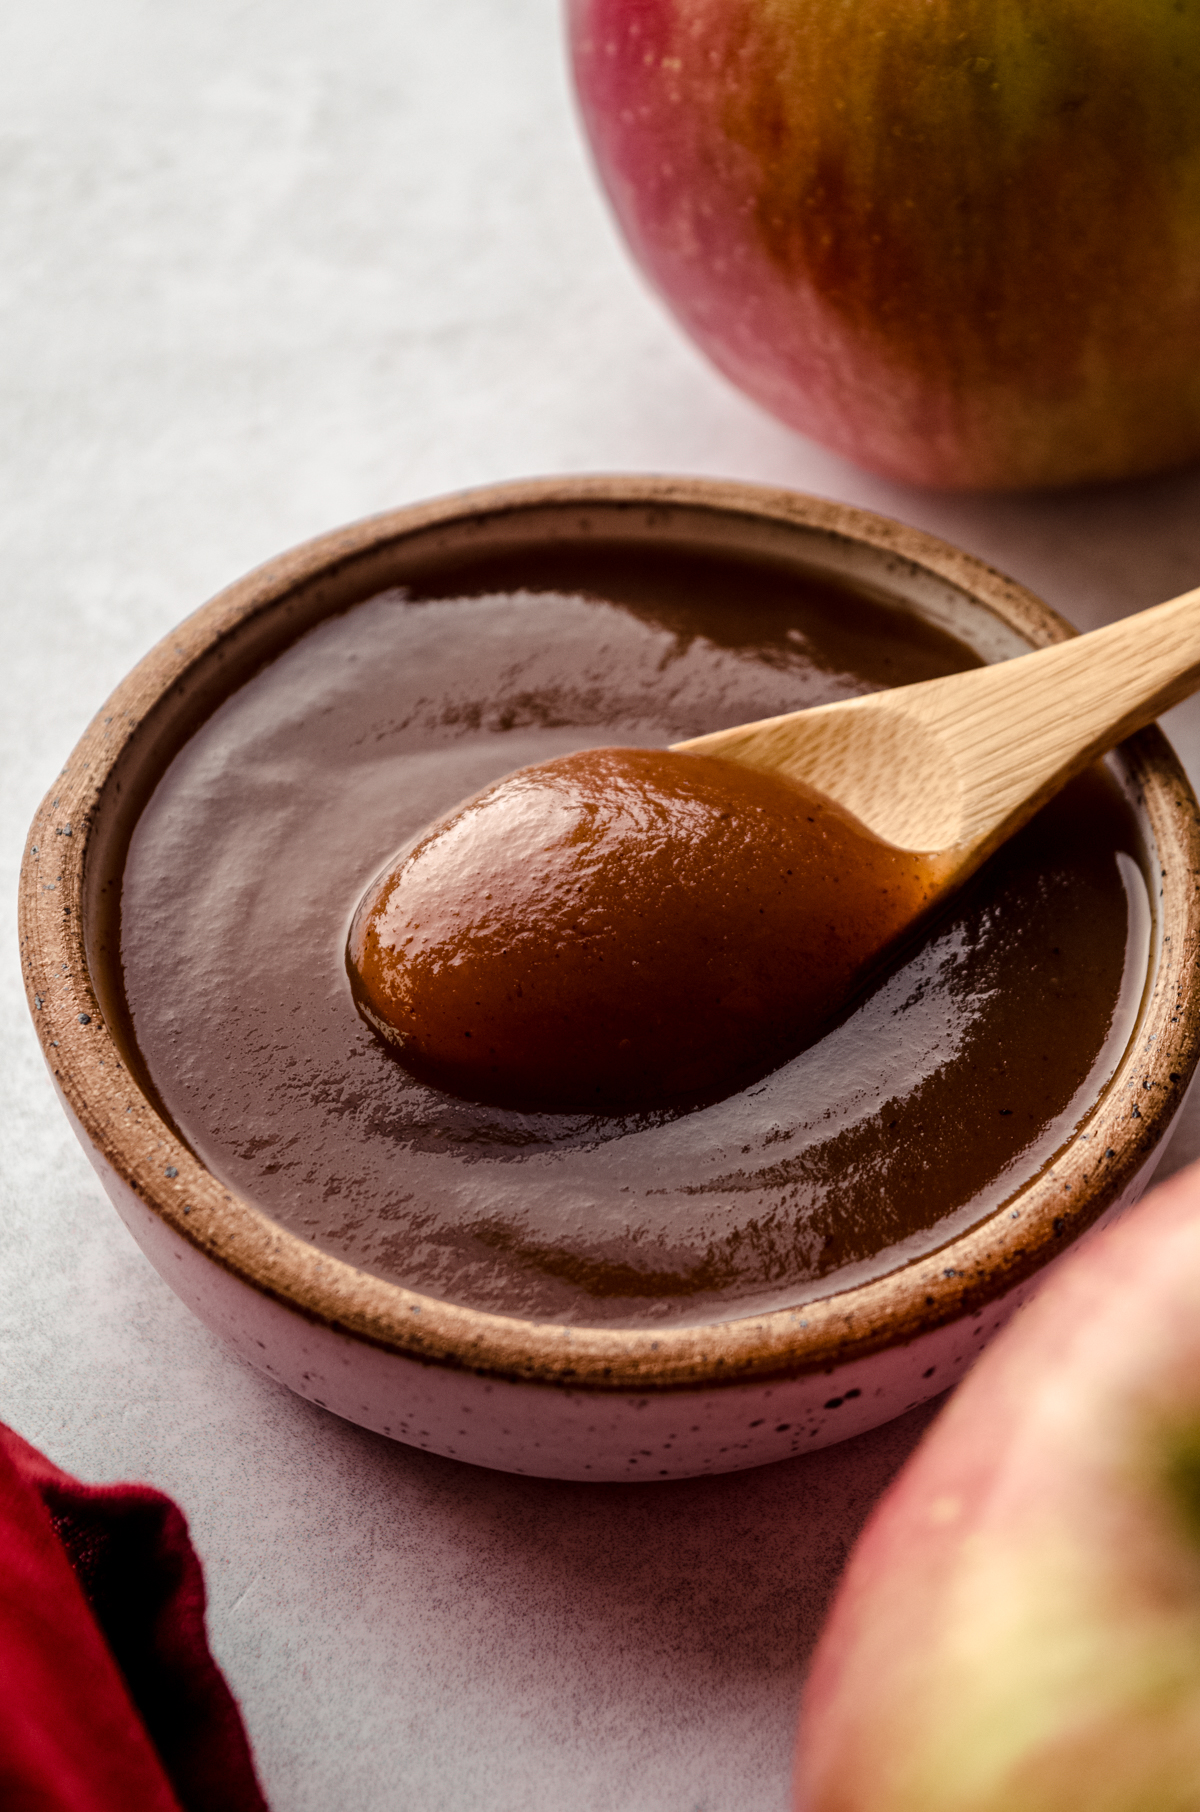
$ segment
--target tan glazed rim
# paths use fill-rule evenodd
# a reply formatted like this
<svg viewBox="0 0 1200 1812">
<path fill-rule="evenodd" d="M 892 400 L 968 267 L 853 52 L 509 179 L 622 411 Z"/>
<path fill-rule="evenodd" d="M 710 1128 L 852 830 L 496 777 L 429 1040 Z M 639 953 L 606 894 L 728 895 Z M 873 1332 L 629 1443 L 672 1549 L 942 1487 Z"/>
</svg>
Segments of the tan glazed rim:
<svg viewBox="0 0 1200 1812">
<path fill-rule="evenodd" d="M 1129 1186 L 1166 1130 L 1197 1062 L 1198 806 L 1175 755 L 1156 727 L 1122 747 L 1125 777 L 1148 837 L 1147 875 L 1161 871 L 1149 975 L 1139 1028 L 1097 1108 L 1058 1158 L 989 1218 L 932 1254 L 873 1282 L 786 1310 L 685 1328 L 599 1329 L 527 1322 L 440 1302 L 363 1272 L 294 1236 L 215 1180 L 169 1125 L 122 1024 L 114 919 L 124 851 L 136 816 L 173 753 L 237 684 L 316 621 L 436 563 L 545 535 L 773 550 L 793 566 L 853 574 L 862 555 L 862 581 L 899 604 L 918 596 L 931 616 L 964 598 L 994 619 L 998 650 L 1047 645 L 1075 632 L 1032 593 L 937 538 L 848 506 L 755 486 L 695 479 L 591 476 L 504 484 L 401 509 L 317 538 L 257 569 L 198 610 L 141 661 L 96 715 L 34 818 L 20 882 L 22 960 L 30 1007 L 43 1051 L 67 1106 L 99 1158 L 182 1239 L 251 1287 L 313 1321 L 392 1353 L 489 1376 L 599 1392 L 694 1389 L 827 1371 L 981 1311 L 1027 1278 L 1092 1224 Z"/>
</svg>

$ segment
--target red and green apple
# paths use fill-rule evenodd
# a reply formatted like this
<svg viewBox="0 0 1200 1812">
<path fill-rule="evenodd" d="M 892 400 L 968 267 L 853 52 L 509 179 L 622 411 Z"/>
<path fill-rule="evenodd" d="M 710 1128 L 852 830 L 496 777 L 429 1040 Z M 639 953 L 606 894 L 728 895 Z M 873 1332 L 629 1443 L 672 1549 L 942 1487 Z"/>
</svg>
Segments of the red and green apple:
<svg viewBox="0 0 1200 1812">
<path fill-rule="evenodd" d="M 1107 479 L 1164 468 L 1200 456 L 1200 3 L 1196 0 L 566 0 L 579 104 L 601 177 L 637 261 L 688 331 L 726 375 L 783 420 L 868 467 L 903 479 L 950 487 L 1019 487 Z"/>
<path fill-rule="evenodd" d="M 1096 1236 L 1063 1263 L 971 1372 L 870 1520 L 851 1560 L 820 1641 L 805 1693 L 797 1767 L 799 1812 L 1194 1812 L 1200 1805 L 1200 1169 L 1199 1165 L 1158 1190 L 1120 1225 Z"/>
</svg>

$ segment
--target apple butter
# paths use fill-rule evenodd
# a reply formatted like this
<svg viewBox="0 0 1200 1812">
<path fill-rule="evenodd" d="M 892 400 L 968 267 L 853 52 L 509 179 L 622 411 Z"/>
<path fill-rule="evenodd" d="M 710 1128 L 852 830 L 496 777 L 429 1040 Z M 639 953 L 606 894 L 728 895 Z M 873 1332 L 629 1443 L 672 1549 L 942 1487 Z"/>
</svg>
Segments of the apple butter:
<svg viewBox="0 0 1200 1812">
<path fill-rule="evenodd" d="M 351 928 L 347 965 L 359 1009 L 415 1073 L 468 1098 L 531 1108 L 638 1109 L 703 1098 L 767 1070 L 809 1042 L 888 946 L 926 908 L 931 879 L 921 858 L 879 841 L 813 790 L 728 760 L 664 750 L 606 748 L 557 758 L 503 778 L 433 827 L 365 897 Z"/>
<path fill-rule="evenodd" d="M 1098 767 L 1070 785 L 804 1043 L 817 975 L 790 976 L 774 947 L 798 875 L 780 800 L 717 784 L 712 758 L 663 756 L 665 745 L 726 726 L 974 665 L 966 646 L 900 607 L 758 560 L 580 540 L 447 567 L 409 592 L 387 591 L 313 627 L 227 698 L 178 753 L 136 823 L 122 876 L 121 949 L 128 1020 L 150 1084 L 179 1133 L 223 1182 L 320 1249 L 429 1294 L 498 1313 L 584 1325 L 686 1324 L 757 1313 L 867 1281 L 935 1249 L 1012 1198 L 1086 1122 L 1133 1034 L 1145 979 L 1151 920 L 1138 829 L 1115 783 Z M 468 844 L 474 795 L 519 815 L 519 789 L 565 771 L 600 826 L 594 848 L 613 915 L 557 925 L 571 963 L 663 941 L 667 961 L 647 988 L 600 989 L 549 1065 L 539 1054 L 537 1003 L 465 1071 L 457 1033 L 493 1025 L 507 971 L 449 981 L 420 966 L 446 939 L 436 928 L 411 961 L 426 1042 L 402 1061 L 359 1012 L 353 987 L 388 1008 L 384 945 L 369 956 L 363 923 L 389 924 L 393 870 L 428 884 L 405 903 L 416 940 L 453 910 L 450 834 L 428 835 L 446 817 Z M 637 814 L 697 812 L 731 886 L 709 924 L 643 922 L 657 846 Z M 531 907 L 555 891 L 555 862 L 527 877 L 514 831 L 512 915 L 501 901 L 487 935 L 545 939 Z M 637 1089 L 614 1082 L 624 1036 L 637 1039 Z M 732 898 L 743 862 L 748 894 Z"/>
</svg>

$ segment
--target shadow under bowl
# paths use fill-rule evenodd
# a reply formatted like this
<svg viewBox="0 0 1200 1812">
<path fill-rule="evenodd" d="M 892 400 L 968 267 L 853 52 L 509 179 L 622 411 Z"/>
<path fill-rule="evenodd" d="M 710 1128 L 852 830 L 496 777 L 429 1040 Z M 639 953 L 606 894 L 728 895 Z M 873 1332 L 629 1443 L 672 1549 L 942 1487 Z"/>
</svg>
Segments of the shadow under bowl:
<svg viewBox="0 0 1200 1812">
<path fill-rule="evenodd" d="M 1003 659 L 1071 636 L 1071 627 L 1029 592 L 936 538 L 849 507 L 757 487 L 699 480 L 600 477 L 513 483 L 400 510 L 318 538 L 253 572 L 203 607 L 145 657 L 97 714 L 33 821 L 21 878 L 21 954 L 34 1025 L 63 1104 L 114 1205 L 154 1265 L 194 1312 L 250 1362 L 338 1415 L 432 1451 L 515 1472 L 595 1480 L 686 1476 L 753 1466 L 849 1436 L 891 1418 L 951 1385 L 1035 1285 L 1039 1272 L 1079 1237 L 1134 1202 L 1145 1188 L 1197 1061 L 1198 804 L 1170 746 L 1155 727 L 1125 742 L 1109 764 L 1141 827 L 1154 923 L 1139 1022 L 1088 1124 L 1011 1201 L 936 1251 L 873 1281 L 780 1310 L 686 1327 L 596 1328 L 531 1322 L 440 1301 L 353 1267 L 291 1233 L 218 1181 L 162 1114 L 123 1013 L 117 914 L 125 856 L 136 820 L 176 752 L 236 687 L 315 624 L 390 587 L 417 586 L 462 560 L 590 542 L 750 558 L 860 590 L 948 631 L 986 660 Z"/>
</svg>

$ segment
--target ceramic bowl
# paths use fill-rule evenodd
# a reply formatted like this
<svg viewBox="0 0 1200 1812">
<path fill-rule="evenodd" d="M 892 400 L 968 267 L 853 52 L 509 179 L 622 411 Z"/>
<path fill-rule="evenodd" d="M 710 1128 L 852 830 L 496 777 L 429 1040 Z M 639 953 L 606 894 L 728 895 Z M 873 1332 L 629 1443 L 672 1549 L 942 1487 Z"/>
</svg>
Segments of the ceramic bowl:
<svg viewBox="0 0 1200 1812">
<path fill-rule="evenodd" d="M 325 616 L 458 557 L 591 537 L 755 554 L 862 587 L 948 629 L 990 661 L 1066 638 L 1072 629 L 1029 592 L 935 538 L 844 506 L 761 488 L 688 479 L 594 478 L 517 483 L 403 509 L 319 538 L 261 568 L 213 599 L 147 655 L 102 708 L 66 764 L 32 825 L 21 881 L 22 957 L 34 1023 L 62 1102 L 113 1203 L 153 1264 L 202 1320 L 252 1363 L 338 1415 L 424 1448 L 507 1471 L 586 1479 L 656 1479 L 748 1467 L 808 1450 L 883 1422 L 951 1384 L 1031 1289 L 1041 1269 L 1083 1234 L 1135 1201 L 1145 1187 L 1197 1060 L 1197 804 L 1175 757 L 1157 728 L 1129 740 L 1111 761 L 1142 826 L 1156 921 L 1139 1025 L 1088 1127 L 1005 1207 L 933 1254 L 872 1282 L 790 1309 L 698 1326 L 629 1330 L 540 1325 L 437 1301 L 354 1269 L 288 1232 L 213 1178 L 162 1117 L 122 1026 L 114 923 L 124 855 L 138 813 L 184 740 L 249 673 Z"/>
</svg>

